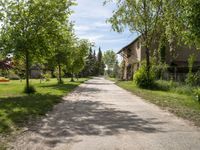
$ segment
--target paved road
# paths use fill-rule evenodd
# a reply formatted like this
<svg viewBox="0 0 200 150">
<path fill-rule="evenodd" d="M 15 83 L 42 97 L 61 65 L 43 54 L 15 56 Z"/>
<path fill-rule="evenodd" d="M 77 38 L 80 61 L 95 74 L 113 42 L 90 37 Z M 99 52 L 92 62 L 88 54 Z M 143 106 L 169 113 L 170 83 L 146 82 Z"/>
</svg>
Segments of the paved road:
<svg viewBox="0 0 200 150">
<path fill-rule="evenodd" d="M 109 81 L 102 78 L 94 78 L 79 87 L 70 95 L 64 98 L 64 102 L 56 106 L 54 110 L 50 113 L 36 127 L 32 127 L 32 131 L 26 132 L 18 137 L 17 141 L 13 144 L 14 149 L 19 150 L 98 150 L 200 150 L 200 129 L 195 127 L 188 122 L 178 118 L 166 111 L 164 111 L 152 104 L 146 102 L 140 98 L 120 88 Z"/>
</svg>

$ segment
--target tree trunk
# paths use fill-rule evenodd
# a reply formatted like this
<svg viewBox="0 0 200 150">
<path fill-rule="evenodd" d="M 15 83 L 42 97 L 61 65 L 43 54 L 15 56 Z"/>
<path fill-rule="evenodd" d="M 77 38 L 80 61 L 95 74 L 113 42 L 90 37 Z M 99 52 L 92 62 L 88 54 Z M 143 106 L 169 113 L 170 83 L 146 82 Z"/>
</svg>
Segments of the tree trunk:
<svg viewBox="0 0 200 150">
<path fill-rule="evenodd" d="M 74 82 L 74 74 L 73 69 L 72 67 L 71 78 L 71 82 Z"/>
<path fill-rule="evenodd" d="M 59 83 L 62 83 L 61 72 L 61 65 L 60 64 L 58 65 L 59 69 L 59 76 L 58 74 L 59 78 Z"/>
<path fill-rule="evenodd" d="M 77 74 L 76 76 L 77 82 L 79 80 L 79 76 Z"/>
<path fill-rule="evenodd" d="M 74 82 L 74 73 L 71 73 L 71 82 Z"/>
<path fill-rule="evenodd" d="M 146 47 L 146 65 L 147 77 L 149 80 L 150 72 L 150 51 L 147 45 Z"/>
<path fill-rule="evenodd" d="M 30 52 L 26 51 L 25 59 L 26 65 L 26 88 L 29 89 L 29 53 Z"/>
</svg>

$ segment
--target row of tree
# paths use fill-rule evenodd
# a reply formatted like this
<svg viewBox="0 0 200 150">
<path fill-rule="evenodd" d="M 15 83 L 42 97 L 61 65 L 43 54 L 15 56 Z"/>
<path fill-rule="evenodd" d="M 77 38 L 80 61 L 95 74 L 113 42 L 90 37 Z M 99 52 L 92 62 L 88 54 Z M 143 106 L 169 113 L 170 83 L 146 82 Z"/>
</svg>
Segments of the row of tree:
<svg viewBox="0 0 200 150">
<path fill-rule="evenodd" d="M 30 68 L 32 64 L 36 63 L 46 64 L 47 66 L 56 67 L 58 68 L 59 83 L 62 83 L 61 74 L 63 68 L 73 75 L 80 72 L 83 68 L 85 63 L 85 57 L 87 56 L 89 49 L 92 45 L 86 40 L 82 40 L 78 39 L 74 33 L 73 26 L 69 19 L 72 12 L 70 7 L 76 4 L 71 0 L 7 0 L 4 1 L 0 1 L 0 19 L 1 23 L 0 34 L 0 53 L 5 55 L 12 54 L 14 60 L 19 63 L 23 62 L 25 68 L 26 80 L 26 90 L 28 93 L 29 86 Z"/>
<path fill-rule="evenodd" d="M 176 48 L 176 46 L 184 43 L 198 49 L 200 48 L 200 0 L 121 0 L 119 1 L 112 1 L 117 7 L 115 11 L 113 12 L 113 16 L 108 20 L 112 25 L 113 29 L 118 32 L 122 32 L 128 27 L 131 32 L 138 32 L 141 36 L 143 41 L 143 45 L 146 49 L 146 71 L 148 79 L 151 66 L 150 59 L 150 54 L 155 52 L 155 50 L 150 48 L 152 44 L 156 40 L 159 45 L 159 49 L 162 50 L 166 45 L 170 45 L 170 50 L 172 54 Z M 106 0 L 105 3 L 110 2 L 112 0 Z"/>
<path fill-rule="evenodd" d="M 84 68 L 80 74 L 82 76 L 95 76 L 104 75 L 104 70 L 105 66 L 103 58 L 103 56 L 100 46 L 98 51 L 97 55 L 95 50 L 92 50 L 92 48 L 90 48 L 89 53 L 86 59 L 86 63 Z"/>
</svg>

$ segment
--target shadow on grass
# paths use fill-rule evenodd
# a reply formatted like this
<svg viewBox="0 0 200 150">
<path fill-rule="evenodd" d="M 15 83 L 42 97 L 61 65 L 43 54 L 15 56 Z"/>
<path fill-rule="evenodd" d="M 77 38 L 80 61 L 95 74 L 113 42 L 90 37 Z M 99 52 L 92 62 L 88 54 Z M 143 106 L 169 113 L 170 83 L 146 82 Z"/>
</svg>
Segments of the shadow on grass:
<svg viewBox="0 0 200 150">
<path fill-rule="evenodd" d="M 75 88 L 76 87 L 78 86 L 75 84 L 53 84 L 51 85 L 41 85 L 40 87 L 46 88 L 50 88 L 58 90 L 64 92 L 66 92 Z"/>
<path fill-rule="evenodd" d="M 62 99 L 63 94 L 61 94 L 57 91 L 61 91 L 63 93 L 67 93 L 71 91 L 76 88 L 79 84 L 85 82 L 83 81 L 77 81 L 73 83 L 61 84 L 40 85 L 39 87 L 43 87 L 42 92 L 38 91 L 38 93 L 36 94 L 18 96 L 12 97 L 0 98 L 0 133 L 8 133 L 12 131 L 12 130 L 14 126 L 14 129 L 25 126 L 31 121 L 29 120 L 33 120 L 38 116 L 45 115 L 47 111 L 51 110 L 55 104 L 59 103 Z M 49 89 L 55 89 L 54 91 L 50 90 L 51 94 L 49 91 L 48 93 Z"/>
<path fill-rule="evenodd" d="M 41 85 L 38 87 L 49 88 L 50 88 L 62 91 L 62 92 L 66 92 L 72 90 L 80 84 L 85 82 L 83 81 L 76 81 L 74 82 L 70 82 L 66 84 L 67 83 L 61 84 L 55 84 L 45 85 Z"/>
<path fill-rule="evenodd" d="M 17 97 L 1 98 L 0 101 L 0 133 L 6 133 L 12 131 L 12 127 L 21 127 L 26 126 L 28 122 L 32 119 L 36 118 L 38 116 L 44 115 L 47 111 L 51 110 L 54 105 L 58 103 L 62 100 L 61 97 L 55 95 L 45 94 L 44 95 L 40 94 L 35 94 L 33 95 Z"/>
</svg>

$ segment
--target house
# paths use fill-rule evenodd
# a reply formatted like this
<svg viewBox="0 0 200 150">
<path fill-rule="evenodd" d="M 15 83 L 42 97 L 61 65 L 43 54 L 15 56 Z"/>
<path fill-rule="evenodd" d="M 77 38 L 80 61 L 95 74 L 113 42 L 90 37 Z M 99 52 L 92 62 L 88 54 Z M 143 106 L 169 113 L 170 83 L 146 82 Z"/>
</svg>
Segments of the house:
<svg viewBox="0 0 200 150">
<path fill-rule="evenodd" d="M 164 52 L 164 62 L 169 66 L 167 71 L 166 78 L 170 78 L 173 77 L 174 79 L 178 79 L 182 80 L 188 72 L 188 59 L 191 54 L 195 54 L 196 58 L 193 71 L 197 71 L 200 70 L 200 51 L 195 50 L 194 48 L 190 48 L 186 46 L 179 46 L 175 49 L 174 54 L 170 53 L 170 49 L 167 45 Z M 145 52 L 145 47 L 142 46 L 142 40 L 141 36 L 139 36 L 133 41 L 129 44 L 121 49 L 117 54 L 120 54 L 123 58 L 124 63 L 122 77 L 123 80 L 131 80 L 133 77 L 134 73 L 138 70 L 141 65 L 141 61 L 145 60 L 146 55 Z M 154 45 L 151 49 L 158 49 L 158 44 L 151 44 Z M 151 56 L 156 54 L 151 54 Z"/>
<path fill-rule="evenodd" d="M 7 58 L 6 56 L 6 59 L 2 60 L 0 60 L 0 69 L 4 70 L 8 70 L 11 69 L 13 64 L 12 65 L 12 61 L 11 58 Z"/>
<path fill-rule="evenodd" d="M 30 68 L 30 78 L 34 79 L 38 79 L 41 78 L 43 73 L 42 68 L 40 65 L 36 64 L 34 65 Z"/>
</svg>

